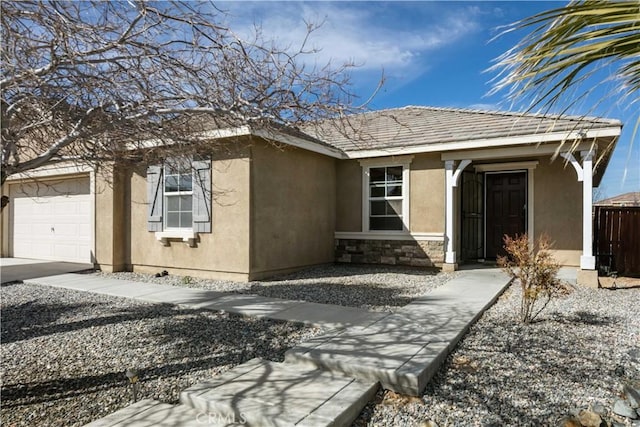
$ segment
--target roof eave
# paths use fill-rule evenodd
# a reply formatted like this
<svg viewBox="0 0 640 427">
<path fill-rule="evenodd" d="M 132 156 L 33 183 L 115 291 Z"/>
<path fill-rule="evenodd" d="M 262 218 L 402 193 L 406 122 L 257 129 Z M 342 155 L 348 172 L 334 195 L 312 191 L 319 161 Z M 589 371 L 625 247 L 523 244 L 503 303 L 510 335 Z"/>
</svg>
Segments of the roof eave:
<svg viewBox="0 0 640 427">
<path fill-rule="evenodd" d="M 497 148 L 511 146 L 537 144 L 551 142 L 561 142 L 576 141 L 582 139 L 595 139 L 609 137 L 617 138 L 621 132 L 621 125 L 599 128 L 586 131 L 556 132 L 492 138 L 488 138 L 464 140 L 409 146 L 390 147 L 383 149 L 359 150 L 345 150 L 346 157 L 350 159 L 390 156 L 395 155 L 453 151 L 482 148 Z"/>
</svg>

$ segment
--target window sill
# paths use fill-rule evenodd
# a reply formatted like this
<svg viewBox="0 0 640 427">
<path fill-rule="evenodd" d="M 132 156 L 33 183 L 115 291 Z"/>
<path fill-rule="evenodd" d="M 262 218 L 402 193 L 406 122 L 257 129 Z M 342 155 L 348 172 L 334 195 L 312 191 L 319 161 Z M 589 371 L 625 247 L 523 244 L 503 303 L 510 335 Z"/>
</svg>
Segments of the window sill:
<svg viewBox="0 0 640 427">
<path fill-rule="evenodd" d="M 195 247 L 196 243 L 197 233 L 191 230 L 167 230 L 169 231 L 157 232 L 155 234 L 155 238 L 159 241 L 165 246 L 169 246 L 171 240 L 180 240 L 183 242 L 187 243 L 189 247 Z"/>
</svg>

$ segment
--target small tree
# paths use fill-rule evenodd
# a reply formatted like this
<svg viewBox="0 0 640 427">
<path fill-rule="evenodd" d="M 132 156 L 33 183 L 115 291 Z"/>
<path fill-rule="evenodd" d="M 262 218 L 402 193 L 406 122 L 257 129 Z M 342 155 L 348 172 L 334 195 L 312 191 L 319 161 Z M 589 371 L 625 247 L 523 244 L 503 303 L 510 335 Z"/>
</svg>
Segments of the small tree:
<svg viewBox="0 0 640 427">
<path fill-rule="evenodd" d="M 567 288 L 557 277 L 560 266 L 554 259 L 550 251 L 552 245 L 547 235 L 542 235 L 534 245 L 530 245 L 528 235 L 524 234 L 514 238 L 504 235 L 504 247 L 508 256 L 498 256 L 498 264 L 508 274 L 519 281 L 522 291 L 522 297 L 520 309 L 520 320 L 526 324 L 531 323 L 544 309 L 552 298 L 567 292 Z"/>
</svg>

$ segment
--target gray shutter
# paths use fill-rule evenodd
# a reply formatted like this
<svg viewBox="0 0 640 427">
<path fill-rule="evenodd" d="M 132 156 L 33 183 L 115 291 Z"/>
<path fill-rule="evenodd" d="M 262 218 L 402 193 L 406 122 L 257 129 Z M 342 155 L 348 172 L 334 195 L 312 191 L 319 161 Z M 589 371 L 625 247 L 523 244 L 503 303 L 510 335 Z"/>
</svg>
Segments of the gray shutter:
<svg viewBox="0 0 640 427">
<path fill-rule="evenodd" d="M 211 233 L 211 218 L 212 194 L 211 171 L 211 160 L 199 160 L 192 163 L 194 171 L 193 200 L 193 232 Z"/>
<path fill-rule="evenodd" d="M 162 166 L 154 165 L 156 166 L 149 166 L 147 170 L 147 192 L 148 214 L 147 220 L 148 226 L 148 231 L 163 231 L 163 190 L 163 170 Z"/>
</svg>

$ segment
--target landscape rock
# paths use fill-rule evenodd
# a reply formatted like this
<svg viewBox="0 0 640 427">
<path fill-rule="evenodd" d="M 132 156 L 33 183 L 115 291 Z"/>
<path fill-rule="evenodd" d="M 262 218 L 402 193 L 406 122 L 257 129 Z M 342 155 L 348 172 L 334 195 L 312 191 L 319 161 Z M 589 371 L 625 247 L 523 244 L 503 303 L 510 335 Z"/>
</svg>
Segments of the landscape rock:
<svg viewBox="0 0 640 427">
<path fill-rule="evenodd" d="M 372 401 L 353 427 L 403 426 L 419 426 L 423 420 L 434 420 L 441 426 L 514 426 L 583 427 L 577 416 L 581 410 L 590 410 L 602 418 L 601 427 L 610 427 L 613 421 L 629 427 L 632 420 L 613 414 L 610 410 L 616 398 L 622 397 L 622 385 L 640 377 L 640 366 L 631 360 L 627 352 L 638 346 L 640 289 L 617 291 L 576 287 L 570 295 L 552 300 L 542 314 L 541 321 L 523 327 L 517 320 L 522 291 L 516 282 L 483 315 L 454 350 L 443 367 L 429 384 L 420 402 L 403 405 L 386 405 Z M 620 378 L 614 371 L 617 366 L 624 366 L 624 377 Z M 477 369 L 466 369 L 471 361 L 481 361 Z"/>
<path fill-rule="evenodd" d="M 573 416 L 567 415 L 560 420 L 559 425 L 561 427 L 582 427 L 582 425 L 580 422 L 577 418 Z"/>
<path fill-rule="evenodd" d="M 591 406 L 591 410 L 597 414 L 601 416 L 605 415 L 607 413 L 607 409 L 606 408 L 603 404 L 599 403 L 596 403 Z"/>
<path fill-rule="evenodd" d="M 633 386 L 630 384 L 624 384 L 623 388 L 625 395 L 627 401 L 632 408 L 640 408 L 640 387 Z"/>
<path fill-rule="evenodd" d="M 627 401 L 621 399 L 617 399 L 614 404 L 612 409 L 614 413 L 627 418 L 633 419 L 637 419 L 638 415 L 635 410 L 631 407 Z"/>
<path fill-rule="evenodd" d="M 578 419 L 582 426 L 587 427 L 599 427 L 602 422 L 601 417 L 596 413 L 592 411 L 588 410 L 582 410 L 578 415 Z"/>
</svg>

